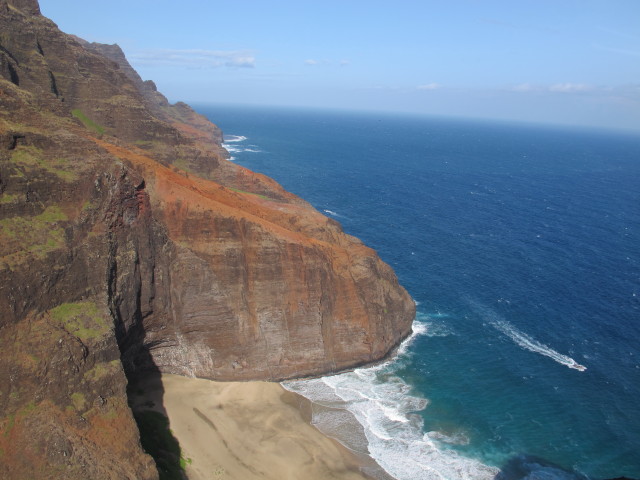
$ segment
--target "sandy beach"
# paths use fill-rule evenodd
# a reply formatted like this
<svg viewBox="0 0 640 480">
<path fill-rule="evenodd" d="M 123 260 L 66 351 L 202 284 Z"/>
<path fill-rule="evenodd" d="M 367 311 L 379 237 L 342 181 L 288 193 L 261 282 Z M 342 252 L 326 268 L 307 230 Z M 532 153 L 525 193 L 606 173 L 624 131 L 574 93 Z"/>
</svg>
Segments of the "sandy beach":
<svg viewBox="0 0 640 480">
<path fill-rule="evenodd" d="M 143 393 L 136 396 L 136 406 L 153 401 L 153 409 L 165 414 L 169 420 L 169 427 L 181 446 L 183 457 L 187 460 L 186 471 L 190 480 L 230 479 L 244 480 L 257 479 L 291 480 L 306 479 L 328 479 L 361 480 L 369 478 L 360 472 L 360 467 L 367 463 L 367 459 L 360 458 L 335 441 L 325 436 L 308 423 L 308 415 L 304 413 L 306 399 L 285 390 L 278 383 L 258 382 L 217 382 L 165 374 L 139 383 L 139 391 Z"/>
</svg>

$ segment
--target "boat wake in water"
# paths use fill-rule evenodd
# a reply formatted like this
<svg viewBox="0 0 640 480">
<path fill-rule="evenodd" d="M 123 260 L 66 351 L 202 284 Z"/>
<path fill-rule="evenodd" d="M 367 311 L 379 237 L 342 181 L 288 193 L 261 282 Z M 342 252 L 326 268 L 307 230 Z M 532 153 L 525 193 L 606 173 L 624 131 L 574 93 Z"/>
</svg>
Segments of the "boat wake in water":
<svg viewBox="0 0 640 480">
<path fill-rule="evenodd" d="M 566 355 L 560 353 L 538 341 L 518 329 L 495 312 L 473 301 L 468 301 L 491 326 L 505 335 L 521 347 L 532 352 L 548 357 L 560 364 L 579 371 L 585 371 L 587 367 L 578 363 L 572 358 Z"/>
</svg>

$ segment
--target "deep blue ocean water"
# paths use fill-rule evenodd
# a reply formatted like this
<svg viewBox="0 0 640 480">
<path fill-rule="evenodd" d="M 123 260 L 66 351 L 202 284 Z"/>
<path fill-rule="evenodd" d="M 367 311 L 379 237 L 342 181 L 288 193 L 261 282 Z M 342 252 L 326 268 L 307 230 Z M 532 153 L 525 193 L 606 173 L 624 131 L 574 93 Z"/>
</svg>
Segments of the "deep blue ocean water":
<svg viewBox="0 0 640 480">
<path fill-rule="evenodd" d="M 234 162 L 272 177 L 342 224 L 345 231 L 362 239 L 390 264 L 419 307 L 413 336 L 392 362 L 376 367 L 288 386 L 323 404 L 349 409 L 365 428 L 369 453 L 397 479 L 446 478 L 581 478 L 640 477 L 640 136 L 600 131 L 368 113 L 352 113 L 201 105 L 196 108 L 224 130 Z M 356 450 L 363 449 L 362 439 L 350 438 L 338 415 L 320 411 L 314 423 Z"/>
</svg>

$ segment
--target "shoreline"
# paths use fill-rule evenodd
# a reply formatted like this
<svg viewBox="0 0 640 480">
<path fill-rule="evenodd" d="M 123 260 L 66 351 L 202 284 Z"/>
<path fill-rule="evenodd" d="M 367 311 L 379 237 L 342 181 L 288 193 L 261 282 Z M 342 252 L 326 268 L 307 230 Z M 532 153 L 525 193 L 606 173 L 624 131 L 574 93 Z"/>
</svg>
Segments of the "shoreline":
<svg viewBox="0 0 640 480">
<path fill-rule="evenodd" d="M 171 432 L 180 445 L 184 459 L 183 464 L 189 480 L 219 479 L 268 479 L 279 480 L 303 478 L 311 480 L 331 479 L 344 480 L 394 480 L 369 455 L 349 449 L 311 424 L 314 405 L 310 400 L 286 389 L 278 383 L 257 381 L 245 382 L 222 382 L 167 374 L 155 375 L 133 382 L 132 409 L 136 412 L 147 410 L 159 412 L 168 418 Z"/>
<path fill-rule="evenodd" d="M 358 427 L 362 428 L 352 413 L 345 409 L 332 408 L 321 405 L 305 397 L 278 384 L 282 388 L 283 392 L 281 398 L 283 402 L 291 405 L 299 411 L 304 421 L 308 424 L 323 436 L 333 442 L 341 452 L 344 457 L 346 462 L 356 467 L 364 478 L 371 480 L 397 480 L 385 471 L 368 452 L 364 431 L 361 431 L 363 444 L 361 450 L 367 450 L 366 452 L 353 449 L 347 446 L 338 439 L 313 424 L 313 414 L 319 410 L 340 412 L 341 414 L 350 416 Z"/>
</svg>

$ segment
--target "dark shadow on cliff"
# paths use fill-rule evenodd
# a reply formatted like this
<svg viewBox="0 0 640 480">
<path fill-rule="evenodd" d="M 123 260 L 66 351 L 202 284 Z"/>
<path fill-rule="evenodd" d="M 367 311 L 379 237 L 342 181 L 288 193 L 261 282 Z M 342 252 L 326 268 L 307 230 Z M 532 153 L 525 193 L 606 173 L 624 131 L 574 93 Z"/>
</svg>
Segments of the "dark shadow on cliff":
<svg viewBox="0 0 640 480">
<path fill-rule="evenodd" d="M 186 465 L 191 461 L 184 458 L 178 440 L 173 436 L 165 407 L 163 403 L 164 389 L 160 371 L 153 361 L 150 351 L 151 346 L 144 343 L 144 334 L 141 321 L 135 331 L 129 331 L 120 344 L 121 352 L 125 352 L 123 363 L 128 381 L 127 391 L 128 401 L 139 430 L 142 447 L 154 460 L 159 473 L 159 480 L 184 480 L 188 478 L 185 472 Z"/>
</svg>

